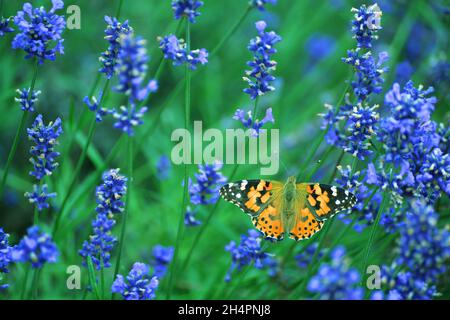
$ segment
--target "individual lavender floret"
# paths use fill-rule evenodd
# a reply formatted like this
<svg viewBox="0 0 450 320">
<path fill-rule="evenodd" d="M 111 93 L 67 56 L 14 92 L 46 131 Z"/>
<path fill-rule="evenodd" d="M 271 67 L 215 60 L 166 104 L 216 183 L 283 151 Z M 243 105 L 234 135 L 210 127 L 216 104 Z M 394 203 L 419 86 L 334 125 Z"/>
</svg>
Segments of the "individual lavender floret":
<svg viewBox="0 0 450 320">
<path fill-rule="evenodd" d="M 359 300 L 363 298 L 363 289 L 359 286 L 360 280 L 360 274 L 356 269 L 350 268 L 345 258 L 345 248 L 341 246 L 334 249 L 331 253 L 331 263 L 321 265 L 317 274 L 310 279 L 307 288 L 311 292 L 319 295 L 319 299 L 324 300 Z"/>
<path fill-rule="evenodd" d="M 149 267 L 143 263 L 135 262 L 130 272 L 126 277 L 126 280 L 121 274 L 117 275 L 116 279 L 113 284 L 111 289 L 113 293 L 117 293 L 121 294 L 124 300 L 151 300 L 156 297 L 155 292 L 158 286 L 159 282 L 158 278 L 155 276 L 150 277 L 148 274 L 149 272 Z"/>
<path fill-rule="evenodd" d="M 125 35 L 121 35 L 119 41 L 120 45 L 116 62 L 115 68 L 118 75 L 119 83 L 114 89 L 118 92 L 122 92 L 130 97 L 130 102 L 133 103 L 144 100 L 151 91 L 152 88 L 149 83 L 143 86 L 143 82 L 145 78 L 148 66 L 147 65 L 149 58 L 147 54 L 146 41 L 140 37 L 135 37 L 132 33 Z"/>
<path fill-rule="evenodd" d="M 105 213 L 99 213 L 92 223 L 93 233 L 89 238 L 89 240 L 84 242 L 82 248 L 79 253 L 83 258 L 83 265 L 87 267 L 87 260 L 90 255 L 94 267 L 98 270 L 111 267 L 110 259 L 111 253 L 117 242 L 117 238 L 111 234 L 111 230 L 115 224 L 115 220 L 111 219 Z"/>
<path fill-rule="evenodd" d="M 437 101 L 436 97 L 430 95 L 434 92 L 434 88 L 430 87 L 426 89 L 420 84 L 416 89 L 412 81 L 408 81 L 401 90 L 399 83 L 395 83 L 390 91 L 385 95 L 385 103 L 393 117 L 398 120 L 407 119 L 417 119 L 423 121 L 428 121 L 435 108 L 435 105 Z"/>
<path fill-rule="evenodd" d="M 0 37 L 5 35 L 6 33 L 10 33 L 14 31 L 14 29 L 9 26 L 10 20 L 11 20 L 10 18 L 6 18 L 2 17 L 1 19 L 0 17 Z"/>
<path fill-rule="evenodd" d="M 101 122 L 102 121 L 104 116 L 115 113 L 114 112 L 114 110 L 109 109 L 99 106 L 99 101 L 103 100 L 102 99 L 102 92 L 100 92 L 98 100 L 94 95 L 91 100 L 86 96 L 83 100 L 83 101 L 91 111 L 95 112 L 97 122 Z"/>
<path fill-rule="evenodd" d="M 156 166 L 157 170 L 157 174 L 156 174 L 159 180 L 163 180 L 168 179 L 171 168 L 171 164 L 170 160 L 167 156 L 163 155 L 159 158 L 157 165 Z"/>
<path fill-rule="evenodd" d="M 412 201 L 411 208 L 407 211 L 404 223 L 400 229 L 399 250 L 399 255 L 396 260 L 396 264 L 406 266 L 413 275 L 414 279 L 423 281 L 425 283 L 434 283 L 440 275 L 445 274 L 447 270 L 448 259 L 450 258 L 450 233 L 445 229 L 440 231 L 437 227 L 437 222 L 438 216 L 435 212 L 432 206 L 427 205 L 424 201 L 418 200 Z"/>
<path fill-rule="evenodd" d="M 34 146 L 31 147 L 30 152 L 32 156 L 30 160 L 33 165 L 34 170 L 29 173 L 40 181 L 45 175 L 51 175 L 52 173 L 58 165 L 56 159 L 60 154 L 53 149 L 57 143 L 57 139 L 63 132 L 60 118 L 58 118 L 53 122 L 51 122 L 47 125 L 44 124 L 41 113 L 36 118 L 31 128 L 27 129 L 29 139 L 34 142 Z"/>
<path fill-rule="evenodd" d="M 420 168 L 419 173 L 416 177 L 416 180 L 421 184 L 420 187 L 425 190 L 429 189 L 442 190 L 450 196 L 450 159 L 449 154 L 443 154 L 442 150 L 438 148 L 434 148 L 430 153 L 426 155 L 425 160 Z"/>
<path fill-rule="evenodd" d="M 202 5 L 203 7 L 203 3 L 202 1 L 194 0 L 172 0 L 172 7 L 174 14 L 176 20 L 180 19 L 183 17 L 187 17 L 190 23 L 194 23 L 196 22 L 195 18 L 200 15 L 200 11 L 199 13 L 198 10 Z"/>
<path fill-rule="evenodd" d="M 79 253 L 83 258 L 83 265 L 87 266 L 86 262 L 89 255 L 96 269 L 99 270 L 103 267 L 108 268 L 111 266 L 110 261 L 111 252 L 117 242 L 117 238 L 111 234 L 111 230 L 115 224 L 114 215 L 121 213 L 124 209 L 124 203 L 122 199 L 126 193 L 126 185 L 127 179 L 123 176 L 119 174 L 119 169 L 111 169 L 103 174 L 103 183 L 96 188 L 96 196 L 97 208 L 96 206 L 97 217 L 92 221 L 93 233 L 85 243 Z"/>
<path fill-rule="evenodd" d="M 375 135 L 375 131 L 379 118 L 379 113 L 375 110 L 380 106 L 376 105 L 371 107 L 367 105 L 363 105 L 359 102 L 353 109 L 348 118 L 347 130 L 349 135 L 343 149 L 347 152 L 357 157 L 361 160 L 363 160 L 373 152 L 369 149 L 371 145 L 370 140 Z"/>
<path fill-rule="evenodd" d="M 297 264 L 300 268 L 305 269 L 309 267 L 312 262 L 312 260 L 318 248 L 318 243 L 316 242 L 312 244 L 307 246 L 305 250 L 301 253 L 295 256 L 295 258 L 297 262 Z M 317 255 L 317 259 L 321 259 L 324 255 L 326 251 L 322 249 Z"/>
<path fill-rule="evenodd" d="M 422 197 L 430 202 L 434 202 L 439 196 L 441 191 L 449 193 L 450 178 L 449 174 L 448 139 L 445 126 L 437 124 L 430 120 L 431 114 L 435 107 L 436 98 L 430 95 L 433 91 L 432 87 L 424 90 L 422 86 L 415 88 L 411 80 L 401 90 L 399 84 L 394 84 L 393 88 L 386 94 L 385 103 L 389 112 L 388 116 L 381 120 L 378 132 L 379 141 L 383 144 L 384 152 L 382 160 L 393 165 L 397 173 L 408 178 L 404 181 L 400 181 L 395 187 L 400 195 Z M 381 167 L 377 173 L 381 181 L 388 180 Z"/>
<path fill-rule="evenodd" d="M 50 235 L 40 231 L 39 226 L 32 226 L 27 230 L 27 234 L 19 243 L 19 244 L 13 247 L 11 255 L 13 261 L 25 263 L 26 262 L 30 262 L 33 268 L 41 268 L 46 263 L 56 263 L 59 254 L 58 250 Z"/>
<path fill-rule="evenodd" d="M 48 186 L 45 184 L 41 186 L 35 184 L 34 186 L 33 184 L 33 191 L 31 192 L 27 192 L 23 195 L 29 200 L 29 202 L 35 205 L 39 211 L 41 211 L 46 208 L 49 208 L 49 204 L 48 202 L 50 198 L 54 198 L 58 195 L 54 192 L 50 193 L 48 191 Z"/>
<path fill-rule="evenodd" d="M 402 62 L 398 64 L 397 64 L 396 68 L 395 75 L 396 82 L 402 83 L 406 83 L 412 76 L 415 71 L 415 70 L 408 60 L 406 60 Z"/>
<path fill-rule="evenodd" d="M 155 271 L 154 274 L 158 279 L 161 279 L 166 273 L 168 269 L 168 266 L 172 260 L 174 252 L 174 248 L 172 247 L 165 247 L 160 245 L 156 245 L 153 249 L 152 253 L 152 257 L 150 265 L 152 266 Z"/>
<path fill-rule="evenodd" d="M 117 19 L 113 17 L 105 16 L 104 19 L 107 24 L 107 28 L 105 30 L 105 38 L 109 43 L 108 49 L 102 53 L 100 59 L 99 59 L 102 64 L 102 66 L 99 70 L 100 73 L 104 73 L 109 80 L 114 75 L 116 63 L 120 46 L 119 40 L 122 35 L 127 35 L 133 32 L 131 25 L 130 27 L 127 19 L 124 23 L 120 23 Z"/>
<path fill-rule="evenodd" d="M 377 4 L 369 6 L 363 5 L 358 8 L 352 8 L 351 12 L 355 12 L 354 19 L 352 22 L 352 32 L 357 42 L 357 47 L 368 48 L 372 48 L 372 39 L 378 39 L 378 36 L 376 34 L 378 30 L 382 29 L 381 24 L 380 26 L 381 20 L 382 12 Z"/>
<path fill-rule="evenodd" d="M 399 272 L 395 270 L 397 266 L 394 264 L 390 267 L 382 266 L 381 271 L 381 278 L 382 290 L 378 290 L 372 293 L 371 300 L 430 300 L 438 294 L 435 286 L 425 282 L 423 280 L 416 278 L 410 271 L 403 271 Z"/>
<path fill-rule="evenodd" d="M 196 183 L 189 179 L 188 189 L 190 198 L 190 202 L 195 205 L 206 205 L 215 203 L 219 197 L 219 190 L 222 186 L 227 180 L 220 171 L 223 165 L 217 162 L 213 164 L 198 165 L 199 172 L 195 174 Z"/>
<path fill-rule="evenodd" d="M 265 9 L 265 5 L 269 3 L 273 5 L 275 5 L 277 2 L 277 0 L 250 0 L 249 3 L 249 5 L 256 8 L 261 11 L 264 11 Z"/>
<path fill-rule="evenodd" d="M 261 245 L 262 238 L 260 233 L 256 230 L 250 229 L 247 235 L 241 235 L 241 241 L 238 246 L 233 240 L 225 247 L 226 251 L 230 252 L 232 260 L 231 266 L 226 276 L 225 281 L 231 281 L 231 273 L 235 270 L 241 271 L 242 267 L 247 266 L 253 263 L 255 268 L 259 269 L 268 268 L 270 275 L 274 275 L 277 264 L 274 258 L 270 255 L 262 250 Z"/>
<path fill-rule="evenodd" d="M 52 0 L 52 8 L 48 13 L 43 7 L 35 8 L 29 3 L 23 4 L 23 11 L 18 11 L 14 19 L 14 23 L 18 26 L 19 32 L 13 40 L 12 45 L 13 49 L 23 49 L 27 54 L 26 59 L 36 57 L 41 65 L 46 60 L 56 60 L 56 53 L 64 54 L 63 40 L 61 36 L 65 28 L 66 24 L 64 17 L 56 14 L 55 11 L 64 8 L 64 3 L 60 0 Z"/>
<path fill-rule="evenodd" d="M 8 273 L 9 271 L 8 266 L 11 262 L 11 252 L 12 248 L 9 245 L 8 238 L 9 240 L 9 234 L 5 233 L 3 229 L 4 228 L 0 228 L 0 273 Z"/>
<path fill-rule="evenodd" d="M 208 52 L 205 48 L 192 50 L 188 53 L 186 44 L 183 39 L 179 39 L 174 35 L 170 34 L 170 35 L 163 37 L 158 37 L 159 46 L 163 53 L 165 59 L 172 60 L 173 65 L 178 66 L 188 63 L 191 69 L 195 70 L 198 64 L 205 65 L 208 61 Z"/>
<path fill-rule="evenodd" d="M 387 52 L 381 52 L 378 56 L 378 60 L 374 59 L 371 52 L 361 54 L 360 48 L 355 50 L 347 50 L 347 58 L 342 58 L 342 61 L 354 67 L 356 74 L 356 80 L 352 81 L 351 83 L 353 90 L 359 101 L 363 101 L 367 99 L 367 97 L 373 93 L 378 94 L 382 92 L 382 85 L 384 81 L 382 75 L 388 70 L 387 67 L 383 67 L 383 65 L 389 58 Z"/>
<path fill-rule="evenodd" d="M 249 87 L 243 90 L 244 92 L 250 95 L 251 99 L 256 99 L 256 97 L 261 96 L 268 92 L 276 90 L 271 84 L 276 78 L 271 73 L 276 67 L 277 63 L 270 57 L 278 51 L 273 46 L 281 40 L 281 37 L 273 31 L 267 32 L 265 30 L 267 26 L 266 21 L 258 21 L 255 25 L 258 32 L 258 36 L 250 41 L 248 48 L 253 54 L 253 60 L 246 63 L 252 69 L 245 71 L 246 75 L 242 78 L 248 83 Z"/>
<path fill-rule="evenodd" d="M 125 195 L 127 191 L 127 178 L 120 174 L 120 169 L 111 169 L 104 173 L 102 177 L 102 184 L 96 188 L 96 200 L 97 204 L 96 213 L 103 213 L 111 217 L 112 215 L 121 213 L 124 209 L 124 203 L 122 199 Z"/>
<path fill-rule="evenodd" d="M 148 109 L 148 108 L 144 106 L 137 110 L 136 106 L 132 104 L 129 108 L 124 107 L 126 106 L 121 106 L 119 111 L 114 111 L 113 115 L 116 120 L 114 127 L 126 133 L 130 136 L 134 135 L 134 127 L 143 124 L 142 118 Z"/>
<path fill-rule="evenodd" d="M 38 97 L 41 93 L 41 91 L 35 90 L 34 89 L 30 96 L 29 91 L 31 90 L 29 89 L 17 89 L 16 91 L 19 95 L 19 97 L 14 100 L 19 103 L 22 111 L 34 112 L 34 104 L 38 101 Z"/>
<path fill-rule="evenodd" d="M 208 63 L 208 57 L 209 53 L 206 49 L 202 48 L 203 49 L 199 49 L 191 50 L 188 55 L 187 53 L 186 59 L 187 57 L 187 63 L 189 63 L 191 69 L 194 70 L 196 69 L 198 64 L 204 65 Z"/>
<path fill-rule="evenodd" d="M 267 108 L 266 111 L 265 117 L 261 120 L 256 119 L 256 120 L 253 119 L 252 112 L 248 111 L 246 114 L 244 110 L 238 109 L 237 109 L 233 117 L 233 119 L 240 121 L 246 128 L 251 129 L 251 133 L 249 134 L 253 137 L 255 137 L 259 136 L 259 132 L 263 125 L 269 122 L 270 122 L 274 123 L 275 121 L 272 112 L 272 108 Z"/>
<path fill-rule="evenodd" d="M 12 262 L 11 251 L 12 253 L 12 247 L 10 247 L 8 242 L 9 234 L 5 233 L 3 229 L 4 228 L 0 228 L 0 292 L 6 289 L 10 286 L 7 284 L 2 284 L 3 280 L 2 279 L 2 273 L 9 273 L 8 265 Z"/>
<path fill-rule="evenodd" d="M 306 42 L 305 47 L 309 57 L 309 59 L 313 64 L 318 62 L 324 59 L 330 55 L 335 50 L 336 44 L 336 40 L 334 37 L 324 34 L 316 33 L 311 35 Z"/>
<path fill-rule="evenodd" d="M 178 39 L 175 35 L 171 34 L 164 37 L 158 37 L 159 46 L 163 53 L 165 59 L 172 60 L 174 65 L 179 65 L 183 64 L 186 60 L 186 46 L 183 39 Z"/>
<path fill-rule="evenodd" d="M 188 206 L 185 213 L 184 220 L 184 224 L 187 226 L 192 227 L 200 225 L 202 222 L 196 219 L 195 217 L 197 213 L 195 209 L 193 210 Z"/>
</svg>

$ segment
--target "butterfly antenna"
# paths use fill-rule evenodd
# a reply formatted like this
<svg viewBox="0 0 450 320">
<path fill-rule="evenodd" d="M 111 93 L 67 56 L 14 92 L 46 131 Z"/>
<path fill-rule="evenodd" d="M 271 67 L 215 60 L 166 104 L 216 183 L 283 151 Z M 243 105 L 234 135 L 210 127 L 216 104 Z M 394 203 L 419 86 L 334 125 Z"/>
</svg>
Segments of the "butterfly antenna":
<svg viewBox="0 0 450 320">
<path fill-rule="evenodd" d="M 284 169 L 286 174 L 288 175 L 286 176 L 291 176 L 289 175 L 289 171 L 287 167 L 284 162 L 280 159 L 281 164 Z"/>
</svg>

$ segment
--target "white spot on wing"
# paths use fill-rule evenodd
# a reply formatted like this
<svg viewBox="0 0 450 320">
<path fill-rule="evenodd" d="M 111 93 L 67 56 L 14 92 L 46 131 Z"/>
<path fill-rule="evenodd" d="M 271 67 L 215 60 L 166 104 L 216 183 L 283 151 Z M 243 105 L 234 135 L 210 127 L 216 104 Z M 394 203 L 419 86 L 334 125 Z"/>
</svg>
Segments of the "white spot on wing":
<svg viewBox="0 0 450 320">
<path fill-rule="evenodd" d="M 332 196 L 337 196 L 337 190 L 336 186 L 332 186 L 331 188 L 332 192 Z"/>
</svg>

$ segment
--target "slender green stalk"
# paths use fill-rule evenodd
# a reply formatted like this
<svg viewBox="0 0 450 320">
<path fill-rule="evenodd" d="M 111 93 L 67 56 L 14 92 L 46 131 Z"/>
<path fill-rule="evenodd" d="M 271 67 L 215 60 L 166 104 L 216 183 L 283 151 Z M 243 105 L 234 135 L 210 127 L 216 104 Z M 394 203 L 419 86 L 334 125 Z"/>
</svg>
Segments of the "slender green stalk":
<svg viewBox="0 0 450 320">
<path fill-rule="evenodd" d="M 118 20 L 121 14 L 121 11 L 123 3 L 123 0 L 119 0 L 119 4 L 116 12 L 116 17 Z"/>
<path fill-rule="evenodd" d="M 173 287 L 174 276 L 176 270 L 176 266 L 178 261 L 179 251 L 182 239 L 184 228 L 184 217 L 186 206 L 187 199 L 188 177 L 188 164 L 184 164 L 184 177 L 183 190 L 182 203 L 181 207 L 175 246 L 173 259 L 171 264 L 167 294 L 167 299 L 170 299 Z M 190 65 L 186 63 L 185 66 L 185 129 L 189 129 L 190 119 L 190 104 L 191 72 Z M 186 41 L 187 51 L 190 52 L 190 23 L 188 19 L 186 19 Z"/>
<path fill-rule="evenodd" d="M 120 270 L 121 260 L 126 231 L 127 222 L 131 200 L 131 195 L 133 176 L 133 158 L 134 160 L 133 153 L 133 137 L 128 135 L 128 145 L 127 149 L 128 161 L 127 159 L 129 171 L 128 174 L 127 190 L 127 194 L 125 204 L 125 209 L 122 216 L 122 226 L 120 235 L 119 242 L 118 254 L 113 279 L 115 279 Z"/>
<path fill-rule="evenodd" d="M 162 104 L 158 113 L 155 120 L 151 126 L 149 126 L 147 131 L 142 135 L 140 140 L 138 143 L 139 146 L 146 141 L 149 136 L 153 133 L 157 126 L 160 122 L 159 119 L 165 106 L 167 106 L 171 100 L 179 94 L 182 90 L 183 86 L 183 82 L 179 82 L 167 97 Z M 248 15 L 252 8 L 253 7 L 249 7 L 230 30 L 226 34 L 211 52 L 209 56 L 210 59 L 217 53 L 242 24 L 245 19 Z M 206 70 L 206 68 L 197 69 L 197 71 L 192 73 L 192 77 L 202 72 L 202 70 Z M 178 34 L 178 30 L 181 25 L 181 20 L 177 27 L 177 31 L 176 34 Z M 161 66 L 161 62 L 157 72 L 157 74 Z M 154 78 L 159 79 L 158 76 Z M 146 102 L 148 103 L 148 98 Z"/>
<path fill-rule="evenodd" d="M 306 169 L 308 165 L 316 153 L 319 147 L 323 141 L 326 135 L 330 128 L 329 124 L 326 129 L 322 131 L 318 138 L 315 142 L 307 156 L 306 159 L 301 167 L 299 174 L 300 177 L 303 177 L 305 175 Z M 348 89 L 350 86 L 350 81 L 351 77 L 350 76 L 346 82 L 346 85 L 342 94 L 337 104 L 336 105 L 336 113 L 338 112 L 341 104 L 344 99 Z M 321 165 L 321 164 L 317 166 L 316 166 L 315 170 L 318 170 Z M 303 179 L 298 179 L 301 180 L 305 180 Z M 332 147 L 334 146 L 330 146 L 330 148 Z"/>
<path fill-rule="evenodd" d="M 312 176 L 313 176 L 322 165 L 331 153 L 333 151 L 333 147 L 329 147 L 322 156 L 320 160 L 321 161 L 317 161 L 313 169 L 309 171 L 308 175 L 306 176 L 304 181 L 307 182 L 311 181 Z M 339 161 L 338 162 L 339 164 Z"/>
<path fill-rule="evenodd" d="M 225 298 L 225 300 L 227 300 L 231 298 L 240 285 L 244 280 L 247 274 L 251 269 L 254 264 L 252 263 L 254 262 L 250 262 L 245 268 L 245 270 L 241 270 L 237 281 L 235 279 L 235 283 L 234 285 L 229 291 Z M 261 252 L 264 252 L 267 248 L 267 241 L 265 241 L 261 247 Z"/>
<path fill-rule="evenodd" d="M 100 277 L 101 285 L 101 298 L 104 299 L 105 295 L 105 281 L 104 270 L 103 261 L 101 261 Z"/>
<path fill-rule="evenodd" d="M 89 255 L 87 258 L 88 271 L 89 281 L 92 289 L 97 299 L 100 300 L 101 298 L 98 288 L 98 287 L 95 275 L 95 271 L 92 260 L 91 256 Z"/>
<path fill-rule="evenodd" d="M 68 201 L 71 194 L 79 176 L 82 166 L 86 158 L 88 149 L 92 140 L 95 131 L 96 125 L 96 120 L 95 115 L 93 115 L 89 128 L 88 136 L 86 142 L 76 166 L 70 183 L 65 196 L 62 202 L 61 206 L 56 215 L 55 222 L 52 231 L 52 235 L 55 239 L 59 227 L 61 218 L 63 214 Z"/>
<path fill-rule="evenodd" d="M 336 165 L 335 165 L 332 173 L 328 181 L 331 183 L 334 179 L 335 178 L 337 173 L 338 167 L 342 161 L 343 158 L 345 154 L 345 151 L 342 149 L 341 149 Z"/>
<path fill-rule="evenodd" d="M 185 97 L 185 128 L 187 129 L 189 128 L 190 120 L 190 104 L 191 76 L 191 70 L 190 66 L 186 62 L 185 67 L 186 86 Z M 186 46 L 187 52 L 190 52 L 190 42 L 191 44 L 190 35 L 190 23 L 188 19 L 186 19 Z"/>
<path fill-rule="evenodd" d="M 306 288 L 307 284 L 307 280 L 311 277 L 313 271 L 314 271 L 318 261 L 318 255 L 323 247 L 325 240 L 326 236 L 334 223 L 335 219 L 331 219 L 326 223 L 323 229 L 319 234 L 320 238 L 319 240 L 317 249 L 316 249 L 312 258 L 311 261 L 314 261 L 314 264 L 308 268 L 307 274 L 301 285 L 299 291 L 298 289 L 298 293 L 303 292 Z"/>
<path fill-rule="evenodd" d="M 243 14 L 235 24 L 226 34 L 219 43 L 215 46 L 211 52 L 211 56 L 216 54 L 222 47 L 231 37 L 237 30 L 249 14 L 251 11 L 253 7 L 252 6 L 248 6 L 248 7 L 244 12 Z"/>
<path fill-rule="evenodd" d="M 35 204 L 34 212 L 34 216 L 33 223 L 34 225 L 38 225 L 39 223 L 39 211 L 36 205 Z"/>
<path fill-rule="evenodd" d="M 18 128 L 15 135 L 12 146 L 8 155 L 7 162 L 5 167 L 3 171 L 3 175 L 1 184 L 0 189 L 0 197 L 2 196 L 7 179 L 9 171 L 9 169 L 13 159 L 16 152 L 19 141 L 19 139 L 23 130 L 28 117 L 29 112 L 28 111 L 24 111 Z"/>
<path fill-rule="evenodd" d="M 42 269 L 37 268 L 35 269 L 33 269 L 32 286 L 31 287 L 30 296 L 32 300 L 36 300 L 38 296 L 38 285 L 40 274 L 40 270 Z"/>
<path fill-rule="evenodd" d="M 367 245 L 364 256 L 361 272 L 362 275 L 365 275 L 368 261 L 374 238 L 378 227 L 381 216 L 385 207 L 389 200 L 389 195 L 387 191 L 384 191 L 382 195 L 382 201 L 378 210 L 374 224 L 372 225 L 371 232 Z M 364 278 L 365 277 L 362 277 L 362 282 Z"/>
<path fill-rule="evenodd" d="M 12 146 L 8 155 L 7 161 L 3 173 L 3 175 L 0 187 L 0 198 L 3 194 L 5 185 L 6 185 L 8 175 L 11 164 L 17 150 L 18 144 L 26 123 L 28 117 L 29 111 L 23 111 L 23 114 L 15 135 Z M 28 93 L 28 99 L 30 99 L 32 95 L 35 86 L 38 70 L 38 60 L 36 57 L 34 60 L 34 70 L 32 79 L 30 87 Z"/>
<path fill-rule="evenodd" d="M 25 269 L 26 267 L 24 280 L 22 286 L 22 290 L 21 294 L 20 299 L 23 300 L 25 299 L 28 283 L 29 276 L 31 267 L 27 265 L 26 264 Z"/>
<path fill-rule="evenodd" d="M 85 107 L 79 117 L 75 127 L 74 133 L 71 137 L 68 144 L 66 149 L 67 153 L 69 153 L 74 140 L 75 140 L 74 137 L 79 130 L 80 128 L 86 113 L 88 112 Z M 101 79 L 102 74 L 100 72 L 96 72 L 96 77 L 94 83 L 90 89 L 88 97 L 91 98 L 94 94 L 97 87 Z M 116 12 L 115 16 L 118 20 L 120 17 L 121 11 L 123 3 L 123 0 L 119 0 L 119 3 Z M 105 87 L 102 93 L 103 93 L 104 96 L 106 94 L 105 89 Z"/>
<path fill-rule="evenodd" d="M 194 239 L 193 243 L 190 249 L 189 250 L 184 262 L 180 270 L 180 272 L 182 272 L 186 269 L 189 264 L 191 258 L 195 249 L 207 227 L 208 226 L 220 203 L 220 201 L 218 200 L 200 227 L 200 228 Z M 228 180 L 232 180 L 239 166 L 235 165 L 231 174 Z"/>
<path fill-rule="evenodd" d="M 259 96 L 257 96 L 254 101 L 253 115 L 253 120 L 256 121 L 257 115 L 257 111 Z"/>
<path fill-rule="evenodd" d="M 97 123 L 95 114 L 93 114 L 89 125 L 89 129 L 87 138 L 80 157 L 77 163 L 67 191 L 63 200 L 61 206 L 56 215 L 55 221 L 52 232 L 52 235 L 55 239 L 59 226 L 61 217 L 64 213 L 65 208 L 75 185 L 77 181 L 83 165 L 86 159 L 88 150 L 93 138 Z M 98 105 L 102 105 L 106 95 L 106 92 L 109 87 L 110 81 L 111 80 L 107 79 L 103 88 L 103 93 L 101 98 Z"/>
<path fill-rule="evenodd" d="M 249 271 L 250 271 L 253 264 L 254 263 L 251 263 L 245 267 L 245 270 L 241 271 L 238 278 L 233 287 L 229 290 L 227 295 L 225 296 L 224 300 L 229 300 L 234 294 L 244 280 Z"/>
</svg>

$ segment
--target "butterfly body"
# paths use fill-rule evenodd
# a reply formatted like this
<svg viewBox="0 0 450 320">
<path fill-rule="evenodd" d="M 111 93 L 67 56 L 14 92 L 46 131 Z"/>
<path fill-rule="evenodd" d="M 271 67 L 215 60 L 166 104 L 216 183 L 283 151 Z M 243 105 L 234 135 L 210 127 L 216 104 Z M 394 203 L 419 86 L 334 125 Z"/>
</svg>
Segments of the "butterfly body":
<svg viewBox="0 0 450 320">
<path fill-rule="evenodd" d="M 348 191 L 334 186 L 315 183 L 297 183 L 295 177 L 289 177 L 285 183 L 263 180 L 243 180 L 226 184 L 220 191 L 222 198 L 236 205 L 250 216 L 255 227 L 259 230 L 268 238 L 282 240 L 286 233 L 294 240 L 308 239 L 322 228 L 324 221 L 338 212 L 351 208 L 356 202 L 356 198 Z"/>
</svg>

